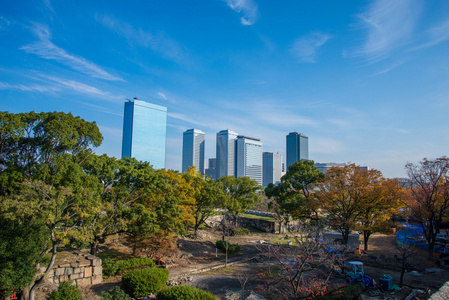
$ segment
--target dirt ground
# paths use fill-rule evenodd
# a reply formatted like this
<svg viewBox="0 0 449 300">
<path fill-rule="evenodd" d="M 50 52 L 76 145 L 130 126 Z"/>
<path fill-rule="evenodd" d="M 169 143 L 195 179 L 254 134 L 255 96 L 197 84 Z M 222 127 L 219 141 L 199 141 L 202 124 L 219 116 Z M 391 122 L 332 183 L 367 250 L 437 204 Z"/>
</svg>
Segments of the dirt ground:
<svg viewBox="0 0 449 300">
<path fill-rule="evenodd" d="M 178 237 L 178 251 L 172 259 L 174 266 L 169 268 L 171 284 L 188 284 L 211 292 L 219 299 L 239 299 L 239 293 L 244 290 L 248 293 L 252 291 L 263 295 L 262 281 L 258 274 L 266 265 L 263 261 L 253 260 L 231 265 L 226 268 L 220 268 L 198 273 L 192 273 L 192 269 L 201 269 L 218 265 L 224 260 L 224 254 L 216 253 L 215 242 L 221 238 L 220 232 L 212 230 L 203 230 L 196 239 L 185 237 Z M 448 269 L 440 266 L 436 261 L 420 254 L 415 254 L 409 260 L 408 271 L 404 277 L 405 288 L 395 294 L 383 293 L 379 299 L 405 299 L 413 289 L 420 289 L 426 293 L 418 294 L 415 299 L 427 299 L 429 294 L 439 289 L 449 278 Z M 395 240 L 395 235 L 379 235 L 370 237 L 368 253 L 360 256 L 351 254 L 346 256 L 346 260 L 356 260 L 364 262 L 365 268 L 365 273 L 379 282 L 379 278 L 386 274 L 392 276 L 394 284 L 399 284 L 400 268 L 399 262 L 395 257 Z M 260 255 L 260 241 L 267 241 L 271 239 L 282 237 L 278 234 L 254 233 L 248 236 L 231 237 L 230 242 L 234 244 L 240 244 L 241 250 L 239 254 L 229 256 L 229 261 L 240 261 Z M 92 300 L 101 300 L 101 291 L 107 291 L 121 283 L 121 277 L 106 278 L 101 284 L 81 288 L 83 299 Z M 36 300 L 44 300 L 47 293 L 51 290 L 51 286 L 47 284 L 42 286 L 36 296 Z M 333 278 L 336 282 L 344 280 L 340 278 Z M 376 299 L 374 296 L 366 299 Z M 123 250 L 123 247 L 116 247 Z"/>
</svg>

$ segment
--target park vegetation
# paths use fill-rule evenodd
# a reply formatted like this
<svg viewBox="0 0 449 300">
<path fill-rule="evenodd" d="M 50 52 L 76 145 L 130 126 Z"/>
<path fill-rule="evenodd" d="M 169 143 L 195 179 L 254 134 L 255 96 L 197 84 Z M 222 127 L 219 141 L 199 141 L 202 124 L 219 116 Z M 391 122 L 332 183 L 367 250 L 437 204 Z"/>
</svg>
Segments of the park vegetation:
<svg viewBox="0 0 449 300">
<path fill-rule="evenodd" d="M 367 251 L 369 238 L 374 232 L 389 232 L 397 226 L 392 217 L 404 214 L 421 224 L 432 253 L 441 224 L 448 219 L 449 205 L 449 158 L 443 157 L 433 160 L 425 159 L 417 164 L 407 164 L 406 169 L 411 181 L 405 186 L 394 180 L 384 178 L 379 170 L 363 170 L 351 163 L 342 168 L 331 168 L 325 175 L 316 168 L 313 161 L 300 161 L 290 166 L 278 185 L 270 184 L 264 191 L 255 181 L 245 177 L 223 177 L 215 181 L 205 178 L 193 167 L 183 173 L 171 170 L 155 170 L 150 163 L 130 158 L 119 159 L 94 153 L 103 139 L 96 123 L 62 112 L 34 113 L 18 113 L 0 112 L 0 270 L 0 298 L 16 293 L 33 300 L 35 291 L 53 267 L 59 246 L 87 247 L 92 255 L 96 255 L 100 246 L 112 235 L 121 235 L 132 248 L 134 256 L 150 258 L 156 260 L 176 249 L 176 235 L 192 233 L 194 237 L 209 217 L 218 213 L 229 216 L 222 218 L 223 240 L 219 244 L 227 253 L 231 245 L 228 241 L 231 231 L 237 234 L 237 217 L 260 202 L 263 192 L 270 200 L 270 207 L 279 223 L 285 224 L 293 220 L 303 220 L 305 224 L 318 228 L 331 227 L 341 232 L 344 245 L 351 231 L 363 231 L 364 245 Z M 312 263 L 305 249 L 316 247 L 317 251 L 323 251 L 316 239 L 299 239 L 292 253 L 304 268 L 294 269 L 297 263 L 281 265 L 281 271 L 275 273 L 292 287 L 291 294 L 297 298 L 311 294 L 314 282 L 307 283 L 302 275 Z M 126 269 L 146 265 L 143 261 L 124 263 L 111 261 L 111 274 L 118 274 Z M 133 269 L 135 276 L 125 286 L 130 286 L 140 278 L 151 275 Z M 324 253 L 322 259 L 312 265 L 328 264 L 333 258 Z M 44 272 L 38 273 L 38 266 L 45 267 Z"/>
</svg>

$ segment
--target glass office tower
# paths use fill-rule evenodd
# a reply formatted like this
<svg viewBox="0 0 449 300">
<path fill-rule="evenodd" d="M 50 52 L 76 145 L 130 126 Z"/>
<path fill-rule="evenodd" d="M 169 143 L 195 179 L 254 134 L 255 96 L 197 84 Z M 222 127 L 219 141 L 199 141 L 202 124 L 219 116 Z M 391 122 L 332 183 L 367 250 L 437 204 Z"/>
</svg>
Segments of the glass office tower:
<svg viewBox="0 0 449 300">
<path fill-rule="evenodd" d="M 243 177 L 245 176 L 257 181 L 259 185 L 262 185 L 262 160 L 263 146 L 262 142 L 258 139 L 253 138 L 244 136 L 238 136 L 236 142 L 236 168 L 235 177 Z"/>
<path fill-rule="evenodd" d="M 309 159 L 308 150 L 308 137 L 303 134 L 295 132 L 290 132 L 286 137 L 286 152 L 287 172 L 289 166 L 294 163 L 302 159 L 307 160 Z"/>
<path fill-rule="evenodd" d="M 148 162 L 156 169 L 160 169 L 165 168 L 166 134 L 167 116 L 167 108 L 157 105 L 138 100 L 125 102 L 124 111 L 123 137 L 122 142 L 122 157 L 132 157 L 138 160 Z"/>
<path fill-rule="evenodd" d="M 187 171 L 190 166 L 195 166 L 197 171 L 200 171 L 201 175 L 204 175 L 204 171 L 205 169 L 204 164 L 205 160 L 204 156 L 205 142 L 205 133 L 200 130 L 196 129 L 189 129 L 183 133 L 183 140 L 182 163 L 182 172 Z"/>
<path fill-rule="evenodd" d="M 217 133 L 216 146 L 216 177 L 217 179 L 224 176 L 234 176 L 235 162 L 235 141 L 238 135 L 239 134 L 235 132 L 230 130 L 223 130 Z"/>
<path fill-rule="evenodd" d="M 267 187 L 269 183 L 278 184 L 280 183 L 282 175 L 282 158 L 281 154 L 277 153 L 267 152 L 263 152 L 263 187 Z"/>
</svg>

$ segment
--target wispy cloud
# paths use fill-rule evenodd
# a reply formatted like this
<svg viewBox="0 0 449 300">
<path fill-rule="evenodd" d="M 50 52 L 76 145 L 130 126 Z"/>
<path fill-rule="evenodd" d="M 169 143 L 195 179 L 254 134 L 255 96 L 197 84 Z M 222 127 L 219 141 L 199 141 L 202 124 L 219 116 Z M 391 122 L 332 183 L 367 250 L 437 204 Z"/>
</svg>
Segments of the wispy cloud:
<svg viewBox="0 0 449 300">
<path fill-rule="evenodd" d="M 151 49 L 165 58 L 173 61 L 179 64 L 184 63 L 186 59 L 185 51 L 183 51 L 182 47 L 174 40 L 161 33 L 155 34 L 143 30 L 143 29 L 134 27 L 128 23 L 107 15 L 98 15 L 94 17 L 98 22 L 108 29 L 113 31 L 120 36 L 126 39 L 131 46 L 140 46 Z"/>
<path fill-rule="evenodd" d="M 238 13 L 242 13 L 243 15 L 240 20 L 242 25 L 249 26 L 247 25 L 252 25 L 255 23 L 257 16 L 258 7 L 256 3 L 252 0 L 225 0 L 225 1 L 229 7 Z"/>
<path fill-rule="evenodd" d="M 182 114 L 176 113 L 168 113 L 168 115 L 169 117 L 177 119 L 197 125 L 204 126 L 204 124 L 193 119 L 188 117 L 188 116 Z"/>
<path fill-rule="evenodd" d="M 52 92 L 60 90 L 61 89 L 55 86 L 42 85 L 38 84 L 26 84 L 28 85 L 20 84 L 13 84 L 2 82 L 0 82 L 0 90 L 9 90 L 9 89 L 25 91 L 30 92 L 28 91 L 47 92 Z"/>
<path fill-rule="evenodd" d="M 316 63 L 316 58 L 317 52 L 321 46 L 323 46 L 332 36 L 318 32 L 314 32 L 308 35 L 298 38 L 294 43 L 290 50 L 299 60 L 300 62 L 307 63 Z"/>
<path fill-rule="evenodd" d="M 12 22 L 2 16 L 0 16 L 0 31 L 5 30 L 10 26 L 11 23 Z"/>
<path fill-rule="evenodd" d="M 176 101 L 175 100 L 168 97 L 167 96 L 165 93 L 159 92 L 157 94 L 159 98 L 160 98 L 167 101 L 172 103 L 176 103 Z"/>
<path fill-rule="evenodd" d="M 47 76 L 44 77 L 56 83 L 60 86 L 71 90 L 79 93 L 86 94 L 93 96 L 111 97 L 109 93 L 101 90 L 92 86 L 79 82 L 71 80 L 67 80 L 55 77 Z"/>
<path fill-rule="evenodd" d="M 342 143 L 342 142 L 339 141 L 331 138 L 326 138 L 317 137 L 313 138 L 313 143 L 310 143 L 310 152 L 315 153 L 333 154 L 337 154 L 343 151 L 344 151 L 344 147 Z"/>
<path fill-rule="evenodd" d="M 32 31 L 39 40 L 34 43 L 19 48 L 29 53 L 35 54 L 45 59 L 54 60 L 82 73 L 86 74 L 93 77 L 113 81 L 123 81 L 123 79 L 109 73 L 97 65 L 81 57 L 70 54 L 63 49 L 57 46 L 51 42 L 51 34 L 48 28 L 41 24 L 34 24 Z"/>
<path fill-rule="evenodd" d="M 389 72 L 395 69 L 399 66 L 403 64 L 403 62 L 398 62 L 398 63 L 391 65 L 377 72 L 370 75 L 370 77 L 373 77 L 381 75 Z"/>
<path fill-rule="evenodd" d="M 367 11 L 358 16 L 361 22 L 361 26 L 365 33 L 365 38 L 363 44 L 353 51 L 346 53 L 350 57 L 363 57 L 370 61 L 378 61 L 383 59 L 396 49 L 408 43 L 412 34 L 421 11 L 421 0 L 374 0 Z"/>
<path fill-rule="evenodd" d="M 449 40 L 449 20 L 446 20 L 446 21 L 439 25 L 429 30 L 427 35 L 428 41 L 425 43 L 412 49 L 412 50 L 416 50 L 418 49 L 431 47 L 445 42 Z"/>
</svg>

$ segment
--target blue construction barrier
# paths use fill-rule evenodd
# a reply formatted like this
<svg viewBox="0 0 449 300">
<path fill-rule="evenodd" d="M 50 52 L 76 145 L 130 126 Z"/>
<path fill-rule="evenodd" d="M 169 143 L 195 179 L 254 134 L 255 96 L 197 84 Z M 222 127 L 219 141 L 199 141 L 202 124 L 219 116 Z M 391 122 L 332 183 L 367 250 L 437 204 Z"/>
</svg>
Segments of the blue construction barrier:
<svg viewBox="0 0 449 300">
<path fill-rule="evenodd" d="M 423 228 L 420 225 L 404 224 L 402 229 L 397 231 L 397 243 L 400 245 L 406 245 L 414 251 L 424 253 L 428 253 L 429 249 L 429 246 L 426 240 L 425 240 Z M 433 256 L 439 257 L 443 254 L 449 254 L 449 247 L 443 247 L 435 244 Z"/>
</svg>

